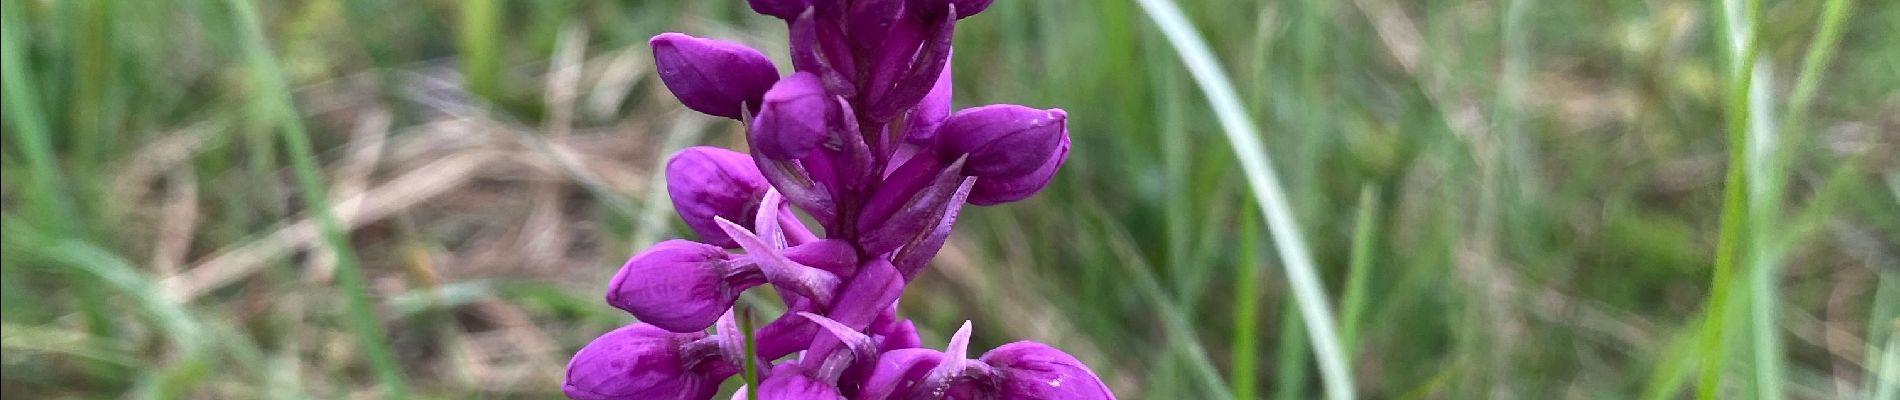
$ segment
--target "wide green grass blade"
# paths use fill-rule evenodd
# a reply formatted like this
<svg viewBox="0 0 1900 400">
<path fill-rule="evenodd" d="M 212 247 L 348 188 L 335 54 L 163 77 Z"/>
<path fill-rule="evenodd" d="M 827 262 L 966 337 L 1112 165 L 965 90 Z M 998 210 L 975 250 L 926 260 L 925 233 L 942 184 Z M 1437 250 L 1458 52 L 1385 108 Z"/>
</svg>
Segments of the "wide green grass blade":
<svg viewBox="0 0 1900 400">
<path fill-rule="evenodd" d="M 1354 388 L 1341 351 L 1329 303 L 1297 221 L 1260 140 L 1258 130 L 1240 100 L 1232 83 L 1205 42 L 1172 0 L 1137 0 L 1173 46 L 1209 100 L 1239 161 L 1270 231 L 1312 340 L 1328 398 L 1338 400 L 1355 398 Z"/>
</svg>

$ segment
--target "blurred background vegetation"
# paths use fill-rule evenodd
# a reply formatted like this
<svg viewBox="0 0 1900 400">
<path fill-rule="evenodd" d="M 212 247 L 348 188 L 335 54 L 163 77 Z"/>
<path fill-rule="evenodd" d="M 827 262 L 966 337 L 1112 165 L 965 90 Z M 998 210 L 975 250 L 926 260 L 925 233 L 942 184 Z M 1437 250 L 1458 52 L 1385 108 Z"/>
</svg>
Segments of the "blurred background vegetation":
<svg viewBox="0 0 1900 400">
<path fill-rule="evenodd" d="M 666 30 L 746 42 L 785 62 L 783 22 L 751 13 L 743 1 L 0 0 L 4 7 L 4 246 L 0 282 L 4 353 L 0 395 L 10 398 L 554 398 L 568 357 L 584 342 L 631 319 L 600 300 L 608 277 L 637 248 L 687 232 L 670 210 L 659 168 L 673 150 L 697 144 L 744 147 L 739 124 L 685 111 L 655 79 L 645 39 Z M 1721 397 L 1892 398 L 1900 372 L 1900 115 L 1900 2 L 1880 0 L 1769 0 L 1747 7 L 1758 40 L 1737 41 L 1722 7 L 1747 3 L 1673 0 L 1192 0 L 1183 5 L 1258 123 L 1333 306 L 1357 391 L 1366 398 L 1683 398 L 1698 390 Z M 1075 149 L 1052 188 L 1028 202 L 966 211 L 958 235 L 902 303 L 934 347 L 963 319 L 975 320 L 977 349 L 1026 338 L 1056 344 L 1091 364 L 1123 398 L 1311 398 L 1323 394 L 1306 332 L 1234 155 L 1198 85 L 1144 9 L 1131 0 L 1003 0 L 958 27 L 955 79 L 958 107 L 1004 102 L 1068 109 Z M 1756 122 L 1762 150 L 1746 152 L 1733 128 Z M 1725 189 L 1749 206 L 1724 229 Z M 1732 53 L 1759 55 L 1754 74 L 1735 74 Z"/>
</svg>

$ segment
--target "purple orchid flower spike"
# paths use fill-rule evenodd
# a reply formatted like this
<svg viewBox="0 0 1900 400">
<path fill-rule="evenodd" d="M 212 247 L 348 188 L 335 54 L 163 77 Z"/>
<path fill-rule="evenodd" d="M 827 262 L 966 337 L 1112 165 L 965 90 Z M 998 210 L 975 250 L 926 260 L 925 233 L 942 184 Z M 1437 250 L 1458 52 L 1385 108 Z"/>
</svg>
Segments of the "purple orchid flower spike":
<svg viewBox="0 0 1900 400">
<path fill-rule="evenodd" d="M 658 73 L 662 81 L 684 105 L 694 110 L 711 115 L 741 120 L 748 107 L 756 110 L 763 95 L 779 77 L 777 69 L 768 58 L 756 50 L 740 44 L 718 40 L 697 38 L 680 33 L 664 33 L 651 38 L 649 44 L 654 53 Z"/>
<path fill-rule="evenodd" d="M 606 299 L 609 304 L 626 311 L 643 321 L 672 332 L 700 332 L 714 323 L 724 311 L 732 306 L 741 291 L 764 282 L 763 276 L 757 268 L 734 258 L 718 247 L 684 240 L 669 240 L 652 246 L 628 261 L 612 280 Z"/>
<path fill-rule="evenodd" d="M 716 347 L 697 340 L 705 333 L 673 333 L 648 324 L 636 324 L 620 328 L 601 336 L 581 349 L 570 362 L 562 391 L 570 398 L 584 400 L 631 399 L 708 399 L 714 394 L 720 382 L 737 372 L 738 368 L 721 357 Z"/>
<path fill-rule="evenodd" d="M 677 211 L 688 227 L 697 233 L 703 242 L 729 248 L 738 247 L 715 222 L 715 217 L 750 222 L 754 220 L 761 199 L 769 186 L 749 155 L 715 147 L 696 146 L 681 150 L 670 159 L 666 167 L 667 190 Z"/>
<path fill-rule="evenodd" d="M 751 154 L 697 146 L 677 152 L 666 165 L 667 191 L 684 223 L 699 240 L 666 240 L 636 254 L 614 277 L 605 299 L 643 322 L 604 334 L 573 357 L 564 391 L 574 399 L 710 399 L 719 385 L 748 363 L 764 367 L 764 379 L 741 387 L 735 398 L 798 399 L 1113 399 L 1099 377 L 1074 358 L 1052 347 L 1020 341 L 969 360 L 970 323 L 966 322 L 943 351 L 922 348 L 915 323 L 898 315 L 897 300 L 944 246 L 965 204 L 994 205 L 1026 199 L 1050 185 L 1071 149 L 1065 111 L 1012 105 L 979 106 L 953 113 L 952 42 L 958 21 L 988 9 L 992 0 L 746 0 L 753 10 L 787 21 L 792 73 L 784 78 L 764 54 L 740 44 L 667 32 L 650 40 L 660 81 L 689 109 L 742 122 Z M 752 332 L 741 332 L 733 307 L 744 289 L 771 284 L 787 310 Z M 757 340 L 748 355 L 747 336 Z"/>
</svg>

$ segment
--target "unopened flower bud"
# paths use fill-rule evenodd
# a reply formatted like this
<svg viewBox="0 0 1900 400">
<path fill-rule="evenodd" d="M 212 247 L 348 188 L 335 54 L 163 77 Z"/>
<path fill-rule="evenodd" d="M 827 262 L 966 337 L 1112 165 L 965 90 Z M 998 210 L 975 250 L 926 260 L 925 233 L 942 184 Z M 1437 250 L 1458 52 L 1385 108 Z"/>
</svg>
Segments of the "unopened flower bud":
<svg viewBox="0 0 1900 400">
<path fill-rule="evenodd" d="M 1030 341 L 1020 341 L 1001 346 L 988 352 L 978 359 L 991 367 L 998 383 L 995 394 L 998 398 L 1017 399 L 1096 400 L 1114 400 L 1114 396 L 1097 375 L 1075 358 L 1048 345 Z"/>
<path fill-rule="evenodd" d="M 741 291 L 762 282 L 762 276 L 754 269 L 742 268 L 731 263 L 733 257 L 719 247 L 678 239 L 661 242 L 648 248 L 628 261 L 612 280 L 606 299 L 609 304 L 626 311 L 642 321 L 672 332 L 698 332 L 710 326 L 733 305 Z"/>
<path fill-rule="evenodd" d="M 749 128 L 749 138 L 754 151 L 761 156 L 779 160 L 802 158 L 818 148 L 826 139 L 831 118 L 837 103 L 829 96 L 817 75 L 809 72 L 797 72 L 777 82 L 765 93 L 760 111 Z"/>
<path fill-rule="evenodd" d="M 678 212 L 688 227 L 698 234 L 702 242 L 729 248 L 738 246 L 714 221 L 716 216 L 735 221 L 743 221 L 741 226 L 749 229 L 768 184 L 749 155 L 715 147 L 695 146 L 683 150 L 673 156 L 666 166 L 667 190 Z"/>
<path fill-rule="evenodd" d="M 696 348 L 688 343 L 707 335 L 703 333 L 675 333 L 647 324 L 634 324 L 611 331 L 595 339 L 580 350 L 569 363 L 562 391 L 570 398 L 580 400 L 651 399 L 701 400 L 710 398 L 718 389 L 719 383 L 737 372 L 734 364 L 721 360 L 712 347 Z"/>
<path fill-rule="evenodd" d="M 698 38 L 678 33 L 664 33 L 652 38 L 649 43 L 654 53 L 657 70 L 661 80 L 684 105 L 694 110 L 711 115 L 741 120 L 746 108 L 758 109 L 762 97 L 778 78 L 778 71 L 769 58 L 756 50 L 740 44 L 719 40 Z"/>
</svg>

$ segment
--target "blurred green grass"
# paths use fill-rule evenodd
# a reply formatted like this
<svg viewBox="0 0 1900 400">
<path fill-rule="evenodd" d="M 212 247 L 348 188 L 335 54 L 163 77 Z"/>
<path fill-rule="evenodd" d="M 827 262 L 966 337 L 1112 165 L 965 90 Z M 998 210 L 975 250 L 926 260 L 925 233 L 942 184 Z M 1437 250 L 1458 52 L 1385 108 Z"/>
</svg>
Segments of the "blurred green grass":
<svg viewBox="0 0 1900 400">
<path fill-rule="evenodd" d="M 5 247 L 0 253 L 0 396 L 38 398 L 400 397 L 550 397 L 572 350 L 628 318 L 598 300 L 608 275 L 636 248 L 684 232 L 670 212 L 655 168 L 671 150 L 697 143 L 742 146 L 735 124 L 686 113 L 652 79 L 645 38 L 667 30 L 743 41 L 784 60 L 782 24 L 733 1 L 423 1 L 0 0 L 4 8 L 4 149 L 0 154 Z M 1900 280 L 1900 69 L 1900 3 L 1868 0 L 1761 1 L 1749 49 L 1768 79 L 1736 80 L 1722 1 L 1202 1 L 1181 4 L 1223 65 L 1260 130 L 1337 313 L 1358 394 L 1373 398 L 1682 398 L 1700 386 L 1724 398 L 1894 398 Z M 975 320 L 977 349 L 1025 338 L 1054 343 L 1090 363 L 1125 398 L 1316 397 L 1324 390 L 1285 279 L 1217 119 L 1169 41 L 1134 1 L 1003 1 L 958 26 L 957 106 L 1004 102 L 1068 109 L 1076 148 L 1052 188 L 1028 202 L 966 212 L 955 241 L 903 302 L 934 344 L 965 319 Z M 1723 221 L 1725 179 L 1749 115 L 1766 119 L 1778 144 L 1759 175 L 1742 225 Z M 1717 251 L 1734 253 L 1734 279 L 1712 278 Z M 1733 288 L 1719 318 L 1709 318 L 1713 287 Z M 1839 15 L 1837 50 L 1816 38 Z"/>
</svg>

